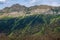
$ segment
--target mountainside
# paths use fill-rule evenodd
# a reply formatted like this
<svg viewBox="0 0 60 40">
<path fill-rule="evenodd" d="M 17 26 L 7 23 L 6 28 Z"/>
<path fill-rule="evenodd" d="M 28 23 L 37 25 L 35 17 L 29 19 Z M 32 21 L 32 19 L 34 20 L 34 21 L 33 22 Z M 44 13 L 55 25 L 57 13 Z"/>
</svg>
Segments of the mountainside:
<svg viewBox="0 0 60 40">
<path fill-rule="evenodd" d="M 7 13 L 11 12 L 14 12 L 25 11 L 25 8 L 27 7 L 17 4 L 15 4 L 10 7 L 4 7 L 6 8 L 2 9 L 2 12 L 6 13 L 9 12 Z"/>
<path fill-rule="evenodd" d="M 53 15 L 55 16 L 51 15 L 34 15 L 30 16 L 20 17 L 15 18 L 9 17 L 5 17 L 0 19 L 0 36 L 1 34 L 2 38 L 0 38 L 1 39 L 5 40 L 3 39 L 6 38 L 6 40 L 44 40 L 42 39 L 47 40 L 60 40 L 60 24 L 59 26 L 60 22 L 60 15 Z"/>
<path fill-rule="evenodd" d="M 50 11 L 49 14 L 53 14 L 53 13 L 52 9 L 56 10 L 54 9 L 57 8 L 57 11 L 58 9 L 60 13 L 60 7 L 55 7 L 46 5 L 40 5 L 39 7 L 39 5 L 28 7 L 23 6 L 18 4 L 15 4 L 10 7 L 5 7 L 4 9 L 0 10 L 0 14 L 7 14 L 7 12 L 10 16 L 12 13 L 12 16 L 16 15 L 20 15 L 24 16 L 26 14 L 31 14 L 29 15 L 36 14 L 43 14 L 48 11 Z M 18 12 L 19 12 L 19 13 L 18 14 Z M 48 14 L 48 13 L 47 12 L 47 14 Z"/>
<path fill-rule="evenodd" d="M 44 5 L 37 6 L 27 7 L 17 4 L 12 5 L 11 7 L 7 7 L 1 10 L 0 11 L 0 40 L 60 40 L 60 7 L 56 7 Z"/>
<path fill-rule="evenodd" d="M 52 8 L 54 8 L 52 6 L 44 5 L 39 5 L 41 6 L 36 6 L 30 7 L 31 9 L 31 13 L 42 13 L 46 12 Z"/>
</svg>

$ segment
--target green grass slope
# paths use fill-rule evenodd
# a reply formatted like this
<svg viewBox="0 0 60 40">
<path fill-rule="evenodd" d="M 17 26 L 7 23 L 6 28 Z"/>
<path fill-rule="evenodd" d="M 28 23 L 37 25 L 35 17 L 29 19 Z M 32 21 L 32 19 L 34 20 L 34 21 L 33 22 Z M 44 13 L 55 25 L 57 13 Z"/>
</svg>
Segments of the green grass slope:
<svg viewBox="0 0 60 40">
<path fill-rule="evenodd" d="M 6 40 L 8 39 L 9 40 L 60 40 L 60 15 L 53 15 L 55 16 L 51 15 L 45 15 L 42 14 L 38 15 L 33 15 L 22 17 L 23 16 L 14 18 L 10 17 L 6 17 L 5 19 L 5 17 L 0 19 L 0 33 L 2 33 L 6 34 L 5 37 L 6 35 Z M 3 39 L 5 38 L 3 37 L 2 37 Z"/>
</svg>

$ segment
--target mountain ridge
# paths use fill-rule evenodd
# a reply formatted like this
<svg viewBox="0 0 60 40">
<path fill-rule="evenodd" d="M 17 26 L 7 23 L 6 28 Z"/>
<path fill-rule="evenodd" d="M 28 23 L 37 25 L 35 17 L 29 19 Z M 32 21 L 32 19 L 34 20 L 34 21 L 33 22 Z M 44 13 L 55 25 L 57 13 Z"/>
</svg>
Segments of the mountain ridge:
<svg viewBox="0 0 60 40">
<path fill-rule="evenodd" d="M 1 13 L 3 10 L 3 13 L 5 9 L 6 10 L 10 11 L 10 10 L 14 11 L 13 9 L 15 9 L 15 11 L 17 11 L 24 10 L 24 8 L 26 8 L 25 11 L 27 8 L 28 8 L 32 10 L 35 9 L 40 8 L 41 9 L 45 9 L 57 7 L 55 6 L 44 5 L 37 5 L 29 7 L 24 6 L 19 4 L 13 4 L 12 6 L 8 7 L 6 7 L 0 10 Z M 7 9 L 11 9 L 9 10 Z M 58 7 L 59 7 L 59 6 L 58 5 Z M 22 9 L 21 10 L 21 8 L 22 8 Z"/>
<path fill-rule="evenodd" d="M 60 7 L 59 6 L 57 7 L 46 5 L 39 5 L 28 7 L 18 4 L 15 4 L 9 7 L 5 7 L 4 9 L 0 10 L 0 15 L 1 13 L 0 17 L 1 15 L 4 16 L 11 16 L 15 17 L 20 16 L 25 16 L 28 15 L 26 16 L 37 14 L 53 14 L 53 10 L 57 11 L 54 9 L 57 9 L 60 14 Z M 49 12 L 48 13 L 48 11 L 49 11 Z"/>
</svg>

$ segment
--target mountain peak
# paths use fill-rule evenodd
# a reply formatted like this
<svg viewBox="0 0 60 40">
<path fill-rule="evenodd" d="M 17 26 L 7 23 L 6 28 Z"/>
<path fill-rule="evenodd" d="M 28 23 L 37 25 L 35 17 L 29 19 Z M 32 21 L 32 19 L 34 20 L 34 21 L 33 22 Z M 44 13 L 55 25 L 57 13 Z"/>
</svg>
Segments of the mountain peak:
<svg viewBox="0 0 60 40">
<path fill-rule="evenodd" d="M 29 7 L 26 7 L 22 5 L 18 4 L 15 4 L 10 7 L 5 7 L 4 9 L 0 10 L 0 12 L 5 13 L 9 12 L 8 13 L 16 12 L 20 12 L 25 13 L 25 12 L 29 11 L 29 13 L 34 14 L 32 13 L 36 14 L 34 13 L 40 13 L 38 14 L 46 12 L 52 8 L 56 8 L 56 7 L 47 5 L 37 5 Z M 57 7 L 57 8 L 58 8 L 59 7 Z M 26 10 L 27 10 L 28 11 L 26 11 Z"/>
<path fill-rule="evenodd" d="M 2 12 L 5 12 L 3 13 L 8 12 L 13 12 L 20 11 L 24 11 L 25 10 L 25 6 L 17 4 L 15 4 L 10 7 L 4 7 L 6 8 L 2 9 Z"/>
</svg>

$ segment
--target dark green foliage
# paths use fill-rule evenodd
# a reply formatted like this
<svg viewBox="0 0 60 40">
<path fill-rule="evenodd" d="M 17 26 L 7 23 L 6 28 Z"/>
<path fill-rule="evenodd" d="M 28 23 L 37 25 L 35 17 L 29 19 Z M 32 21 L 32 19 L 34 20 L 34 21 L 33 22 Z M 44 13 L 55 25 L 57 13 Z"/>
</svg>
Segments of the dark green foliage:
<svg viewBox="0 0 60 40">
<path fill-rule="evenodd" d="M 51 32 L 56 33 L 56 32 L 60 33 L 60 24 L 59 26 L 60 22 L 60 15 L 52 16 L 54 15 L 46 15 L 40 14 L 42 15 L 37 15 L 27 16 L 23 18 L 24 17 L 11 18 L 8 17 L 0 19 L 0 33 L 2 33 L 2 32 L 7 34 L 7 35 L 13 39 L 14 39 L 16 35 L 16 39 L 19 38 L 21 38 L 21 36 L 24 37 L 22 36 L 31 35 L 43 35 L 41 34 L 45 35 L 43 34 L 49 34 L 50 32 L 53 33 Z M 55 19 L 57 20 L 54 20 Z"/>
</svg>

